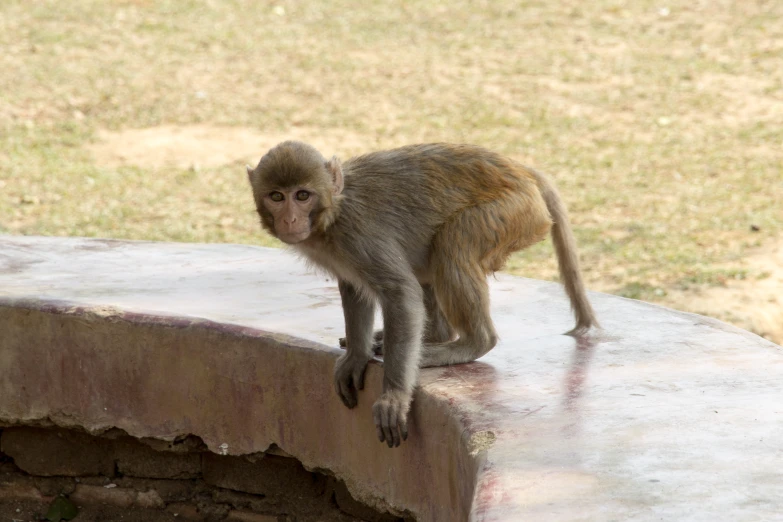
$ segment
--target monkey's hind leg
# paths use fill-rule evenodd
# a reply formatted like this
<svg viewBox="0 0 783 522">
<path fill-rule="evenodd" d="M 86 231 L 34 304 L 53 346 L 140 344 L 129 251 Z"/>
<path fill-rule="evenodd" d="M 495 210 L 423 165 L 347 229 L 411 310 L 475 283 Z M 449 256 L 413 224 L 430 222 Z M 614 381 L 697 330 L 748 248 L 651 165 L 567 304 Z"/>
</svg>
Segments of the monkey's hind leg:
<svg viewBox="0 0 783 522">
<path fill-rule="evenodd" d="M 470 283 L 459 287 L 460 291 L 446 290 L 442 293 L 448 295 L 447 299 L 453 300 L 444 311 L 444 315 L 455 328 L 459 335 L 458 339 L 452 341 L 435 343 L 426 343 L 423 347 L 420 367 L 428 367 L 441 366 L 471 362 L 486 354 L 497 344 L 497 335 L 489 314 L 488 297 L 488 291 L 483 273 L 477 272 L 478 278 L 470 278 Z M 450 304 L 456 306 L 449 308 Z"/>
<path fill-rule="evenodd" d="M 374 355 L 378 356 L 382 356 L 383 350 L 383 330 L 377 330 L 373 333 L 372 348 Z M 341 337 L 338 341 L 341 348 L 347 348 L 347 341 L 345 337 Z"/>
<path fill-rule="evenodd" d="M 489 312 L 489 293 L 485 272 L 480 263 L 488 249 L 483 238 L 471 233 L 477 231 L 475 219 L 482 219 L 480 206 L 465 211 L 439 231 L 433 242 L 432 266 L 434 275 L 433 290 L 442 318 L 450 326 L 449 335 L 454 331 L 460 336 L 456 341 L 426 343 L 423 349 L 420 367 L 440 366 L 470 362 L 482 356 L 494 347 L 497 342 L 497 335 Z M 478 231 L 483 232 L 479 225 Z"/>
<path fill-rule="evenodd" d="M 455 332 L 444 315 L 439 304 L 433 288 L 430 284 L 422 285 L 424 293 L 424 302 L 427 313 L 427 323 L 425 327 L 423 342 L 429 344 L 445 343 L 455 338 Z"/>
</svg>

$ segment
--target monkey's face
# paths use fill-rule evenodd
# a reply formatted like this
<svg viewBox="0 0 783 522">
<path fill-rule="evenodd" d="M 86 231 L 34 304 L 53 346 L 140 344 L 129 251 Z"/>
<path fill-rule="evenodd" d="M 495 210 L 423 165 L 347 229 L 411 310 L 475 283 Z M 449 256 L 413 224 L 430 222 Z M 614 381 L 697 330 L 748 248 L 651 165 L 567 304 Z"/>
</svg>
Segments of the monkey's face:
<svg viewBox="0 0 783 522">
<path fill-rule="evenodd" d="M 266 210 L 272 215 L 274 222 L 274 234 L 282 241 L 288 244 L 296 244 L 308 238 L 311 233 L 311 215 L 318 203 L 318 194 L 310 189 L 301 187 L 290 189 L 273 190 L 264 195 L 262 203 Z"/>
<path fill-rule="evenodd" d="M 335 157 L 327 161 L 317 150 L 301 142 L 286 141 L 273 148 L 262 157 L 255 169 L 247 166 L 247 173 L 263 228 L 288 244 L 298 244 L 314 234 L 323 234 L 333 224 L 337 214 L 337 204 L 343 188 L 343 175 L 340 161 Z"/>
</svg>

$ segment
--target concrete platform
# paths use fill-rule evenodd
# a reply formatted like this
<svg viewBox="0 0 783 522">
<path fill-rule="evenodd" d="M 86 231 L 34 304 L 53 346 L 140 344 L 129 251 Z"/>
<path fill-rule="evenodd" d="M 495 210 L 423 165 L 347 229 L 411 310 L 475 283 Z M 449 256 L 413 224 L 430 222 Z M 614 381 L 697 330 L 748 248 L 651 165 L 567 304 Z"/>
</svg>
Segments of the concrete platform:
<svg viewBox="0 0 783 522">
<path fill-rule="evenodd" d="M 358 409 L 346 410 L 332 390 L 331 374 L 343 325 L 336 282 L 310 272 L 288 252 L 246 246 L 177 244 L 35 237 L 0 237 L 0 421 L 6 425 L 48 422 L 63 426 L 82 426 L 94 432 L 117 426 L 134 436 L 169 439 L 186 434 L 198 435 L 215 452 L 236 455 L 264 451 L 274 443 L 310 468 L 328 469 L 344 480 L 355 497 L 382 508 L 411 511 L 421 521 L 724 520 L 783 520 L 783 348 L 759 337 L 711 319 L 607 295 L 590 295 L 605 330 L 601 335 L 579 341 L 559 334 L 573 325 L 560 285 L 500 275 L 492 284 L 493 313 L 502 342 L 478 363 L 424 370 L 412 411 L 410 439 L 398 450 L 377 442 L 369 410 L 380 389 L 380 365 L 373 364 Z"/>
</svg>

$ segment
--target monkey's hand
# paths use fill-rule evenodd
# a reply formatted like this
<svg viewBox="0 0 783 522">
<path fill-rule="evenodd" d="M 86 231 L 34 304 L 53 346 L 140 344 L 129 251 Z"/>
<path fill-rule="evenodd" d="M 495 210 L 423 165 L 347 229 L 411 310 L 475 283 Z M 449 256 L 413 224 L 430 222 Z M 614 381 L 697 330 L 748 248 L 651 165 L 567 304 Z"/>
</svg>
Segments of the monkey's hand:
<svg viewBox="0 0 783 522">
<path fill-rule="evenodd" d="M 412 398 L 410 394 L 400 390 L 391 390 L 383 393 L 373 406 L 373 416 L 376 427 L 378 437 L 381 442 L 387 441 L 388 447 L 398 447 L 402 441 L 407 440 L 408 435 L 407 422 L 407 416 Z"/>
<path fill-rule="evenodd" d="M 358 390 L 364 389 L 364 374 L 370 357 L 349 352 L 344 352 L 338 359 L 335 365 L 334 378 L 335 388 L 343 403 L 349 408 L 353 408 L 357 405 L 358 397 Z"/>
</svg>

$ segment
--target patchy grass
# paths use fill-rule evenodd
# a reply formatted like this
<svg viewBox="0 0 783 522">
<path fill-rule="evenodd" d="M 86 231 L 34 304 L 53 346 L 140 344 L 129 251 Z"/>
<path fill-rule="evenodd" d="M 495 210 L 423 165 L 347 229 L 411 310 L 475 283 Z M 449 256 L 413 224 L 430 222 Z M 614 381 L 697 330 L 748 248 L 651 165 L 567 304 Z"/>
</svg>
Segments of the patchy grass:
<svg viewBox="0 0 783 522">
<path fill-rule="evenodd" d="M 430 1 L 376 2 L 125 1 L 75 0 L 71 2 L 6 0 L 0 4 L 0 184 L 0 233 L 103 236 L 168 240 L 273 244 L 258 228 L 241 163 L 264 153 L 262 145 L 220 165 L 199 166 L 198 162 L 146 167 L 143 161 L 117 165 L 101 163 L 89 149 L 103 131 L 174 125 L 206 125 L 251 128 L 268 137 L 319 135 L 340 156 L 421 141 L 472 142 L 503 152 L 554 175 L 570 208 L 590 287 L 623 295 L 666 302 L 668 288 L 713 283 L 742 269 L 738 263 L 750 252 L 775 241 L 783 222 L 783 3 L 774 0 L 738 2 L 600 0 L 595 2 Z M 549 242 L 513 257 L 508 270 L 533 277 L 556 278 L 556 267 Z"/>
</svg>

